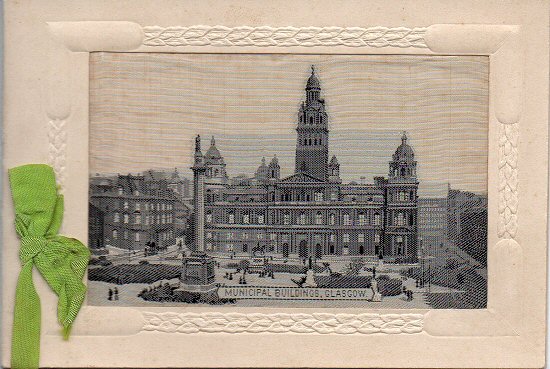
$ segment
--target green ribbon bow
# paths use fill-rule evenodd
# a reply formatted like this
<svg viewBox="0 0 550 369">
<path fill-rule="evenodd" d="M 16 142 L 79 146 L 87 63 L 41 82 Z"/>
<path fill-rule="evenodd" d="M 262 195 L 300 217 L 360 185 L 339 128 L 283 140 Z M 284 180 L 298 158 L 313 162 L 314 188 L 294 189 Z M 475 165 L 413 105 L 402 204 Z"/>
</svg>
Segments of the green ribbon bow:
<svg viewBox="0 0 550 369">
<path fill-rule="evenodd" d="M 20 258 L 23 265 L 17 283 L 12 342 L 11 364 L 13 369 L 38 368 L 39 364 L 41 315 L 39 298 L 32 280 L 32 271 L 35 266 L 59 298 L 58 305 L 58 319 L 63 328 L 63 337 L 68 339 L 72 325 L 85 297 L 86 287 L 82 281 L 90 256 L 89 250 L 78 240 L 57 235 L 63 216 L 63 196 L 58 194 L 53 169 L 46 165 L 32 164 L 9 169 L 9 178 L 14 202 L 16 231 L 21 239 Z"/>
</svg>

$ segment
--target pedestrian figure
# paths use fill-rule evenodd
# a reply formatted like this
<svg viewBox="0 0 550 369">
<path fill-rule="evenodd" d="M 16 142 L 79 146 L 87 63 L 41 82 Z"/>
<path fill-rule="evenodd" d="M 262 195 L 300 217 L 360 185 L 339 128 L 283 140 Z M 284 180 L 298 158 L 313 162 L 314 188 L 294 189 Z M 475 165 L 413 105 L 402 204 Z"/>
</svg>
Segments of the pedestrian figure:
<svg viewBox="0 0 550 369">
<path fill-rule="evenodd" d="M 117 301 L 119 300 L 118 290 L 115 286 L 114 293 L 114 300 Z"/>
<path fill-rule="evenodd" d="M 108 295 L 108 300 L 111 301 L 112 299 L 113 293 L 112 289 L 109 288 Z"/>
</svg>

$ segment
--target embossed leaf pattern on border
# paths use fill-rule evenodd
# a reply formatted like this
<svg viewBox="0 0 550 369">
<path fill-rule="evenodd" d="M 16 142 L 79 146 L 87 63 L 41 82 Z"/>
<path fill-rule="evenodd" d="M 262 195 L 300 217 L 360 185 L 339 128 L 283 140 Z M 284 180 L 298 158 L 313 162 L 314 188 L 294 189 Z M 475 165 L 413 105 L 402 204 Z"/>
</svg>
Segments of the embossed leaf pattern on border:
<svg viewBox="0 0 550 369">
<path fill-rule="evenodd" d="M 66 119 L 50 119 L 48 123 L 49 160 L 49 163 L 54 170 L 57 181 L 61 190 L 65 180 L 66 154 L 67 139 L 66 124 Z"/>
<path fill-rule="evenodd" d="M 242 26 L 233 28 L 222 26 L 200 26 L 189 26 L 191 27 L 175 26 L 168 27 L 150 26 L 143 27 L 144 35 L 143 46 L 168 46 L 172 47 L 185 46 L 232 46 L 281 47 L 302 46 L 306 47 L 321 46 L 374 47 L 427 48 L 424 37 L 427 28 L 412 28 L 398 27 L 394 28 L 380 27 L 363 28 L 359 27 L 278 27 L 274 28 L 266 26 L 258 27 Z"/>
<path fill-rule="evenodd" d="M 518 193 L 518 172 L 517 168 L 518 152 L 518 138 L 519 134 L 518 123 L 513 124 L 501 124 L 499 135 L 499 209 L 498 236 L 501 238 L 512 239 L 516 237 L 517 227 Z"/>
<path fill-rule="evenodd" d="M 144 312 L 144 331 L 156 331 L 168 333 L 182 333 L 186 334 L 203 332 L 208 333 L 296 333 L 329 334 L 372 334 L 376 333 L 395 334 L 406 333 L 410 334 L 423 332 L 423 314 L 331 314 L 325 313 L 303 314 L 287 314 L 283 313 L 267 314 L 255 313 L 251 314 L 233 313 L 176 313 L 168 312 L 162 313 Z"/>
</svg>

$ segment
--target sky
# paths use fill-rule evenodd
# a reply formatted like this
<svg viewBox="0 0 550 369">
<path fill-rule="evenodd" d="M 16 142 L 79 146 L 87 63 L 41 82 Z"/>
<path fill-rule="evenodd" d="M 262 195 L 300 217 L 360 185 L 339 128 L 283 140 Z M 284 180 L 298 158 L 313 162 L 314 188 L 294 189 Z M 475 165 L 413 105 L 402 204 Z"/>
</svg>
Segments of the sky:
<svg viewBox="0 0 550 369">
<path fill-rule="evenodd" d="M 387 176 L 389 162 L 405 130 L 415 152 L 420 196 L 445 196 L 448 183 L 454 188 L 483 193 L 487 191 L 488 79 L 489 58 L 481 56 L 326 55 L 106 53 L 91 53 L 90 64 L 90 173 L 135 173 L 154 168 L 176 168 L 190 178 L 195 136 L 201 134 L 203 153 L 209 148 L 211 135 L 216 137 L 216 146 L 224 157 L 229 176 L 244 174 L 252 176 L 264 156 L 268 161 L 276 154 L 279 160 L 282 177 L 293 174 L 296 143 L 296 128 L 300 103 L 305 97 L 305 85 L 313 64 L 320 82 L 329 118 L 329 153 L 338 157 L 342 181 L 372 182 L 373 176 Z"/>
</svg>

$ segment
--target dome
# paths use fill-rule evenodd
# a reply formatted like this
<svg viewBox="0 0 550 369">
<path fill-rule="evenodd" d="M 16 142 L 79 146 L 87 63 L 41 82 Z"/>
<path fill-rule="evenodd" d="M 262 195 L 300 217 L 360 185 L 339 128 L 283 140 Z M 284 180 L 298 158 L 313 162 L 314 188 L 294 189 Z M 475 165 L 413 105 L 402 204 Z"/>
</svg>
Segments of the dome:
<svg viewBox="0 0 550 369">
<path fill-rule="evenodd" d="M 205 159 L 217 159 L 221 158 L 221 155 L 219 151 L 215 145 L 215 140 L 213 136 L 212 135 L 211 144 L 211 145 L 205 155 Z"/>
<path fill-rule="evenodd" d="M 267 168 L 265 157 L 262 157 L 261 164 L 259 168 Z"/>
<path fill-rule="evenodd" d="M 411 146 L 407 144 L 407 138 L 406 133 L 403 133 L 401 145 L 396 149 L 394 156 L 394 160 L 413 159 L 414 157 L 414 152 Z"/>
<path fill-rule="evenodd" d="M 278 159 L 276 155 L 272 158 L 272 159 L 270 163 L 270 166 L 278 166 Z"/>
<path fill-rule="evenodd" d="M 312 66 L 312 71 L 310 76 L 307 81 L 306 88 L 307 89 L 320 89 L 320 83 L 316 75 L 315 74 L 314 66 Z"/>
<path fill-rule="evenodd" d="M 219 151 L 215 146 L 211 146 L 208 150 L 204 157 L 207 159 L 214 159 L 221 158 L 221 155 Z"/>
<path fill-rule="evenodd" d="M 204 160 L 205 164 L 212 165 L 220 165 L 224 164 L 224 160 L 216 146 L 214 137 L 212 137 L 211 141 L 211 145 L 204 157 Z"/>
</svg>

